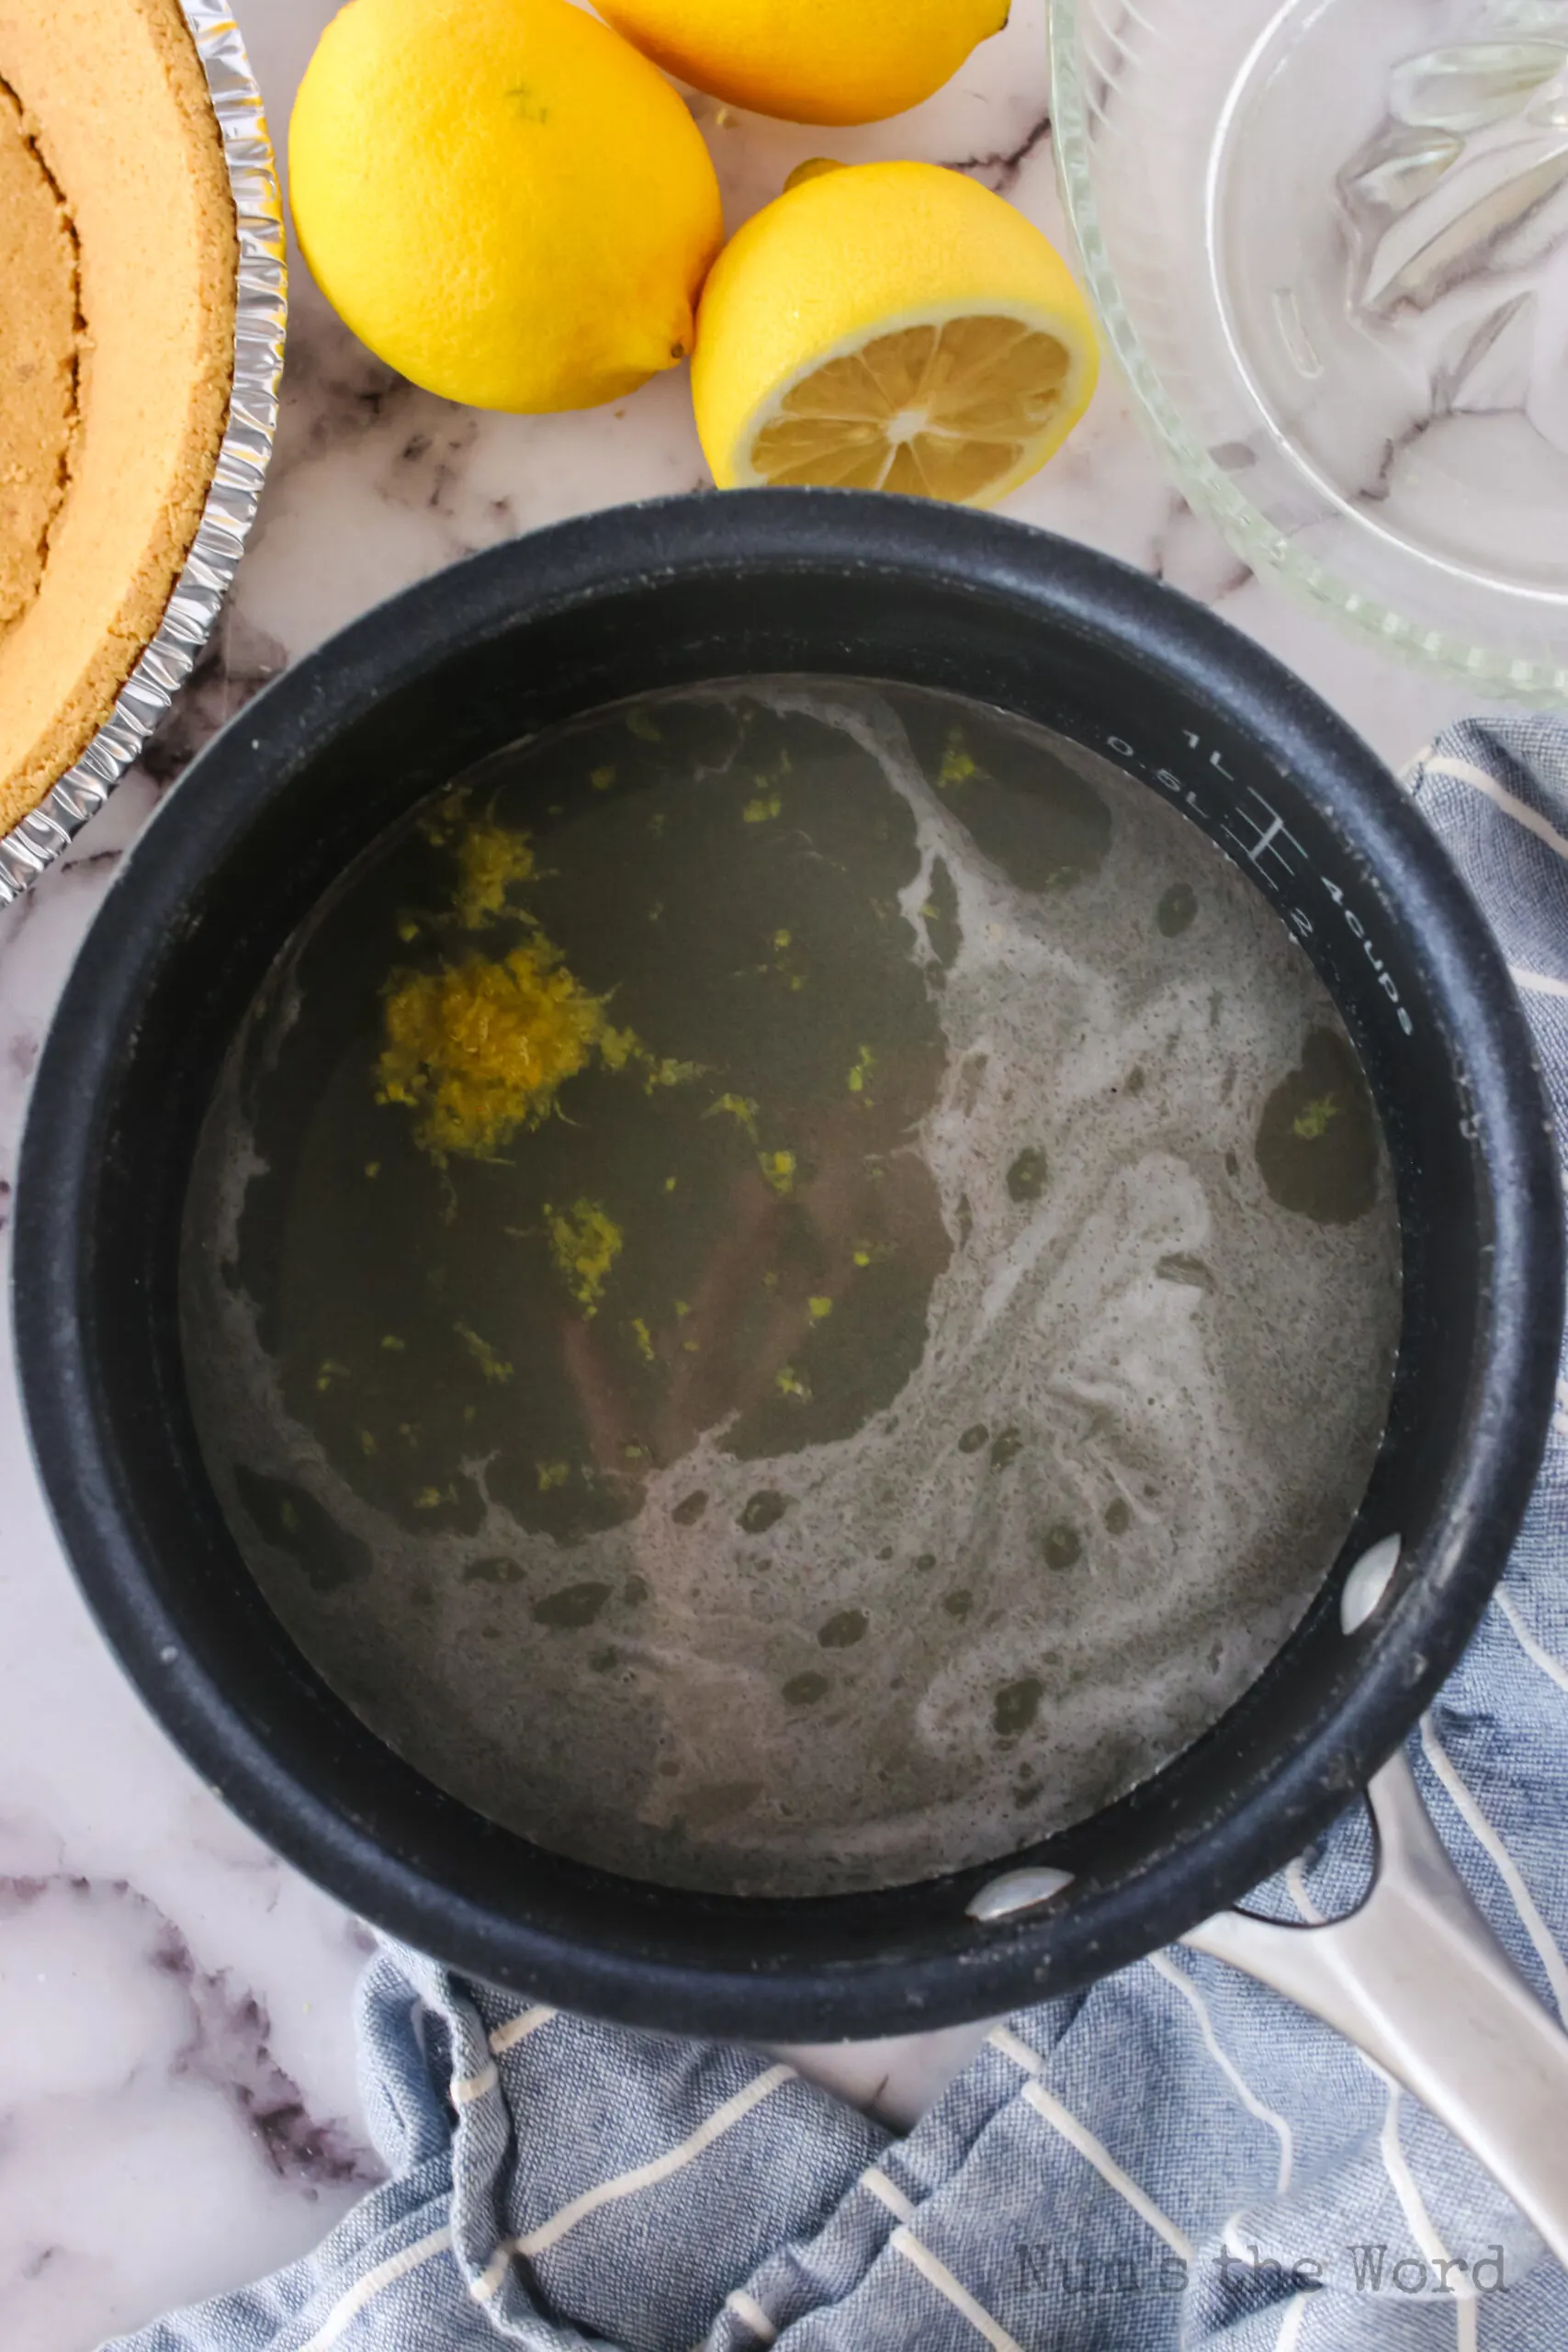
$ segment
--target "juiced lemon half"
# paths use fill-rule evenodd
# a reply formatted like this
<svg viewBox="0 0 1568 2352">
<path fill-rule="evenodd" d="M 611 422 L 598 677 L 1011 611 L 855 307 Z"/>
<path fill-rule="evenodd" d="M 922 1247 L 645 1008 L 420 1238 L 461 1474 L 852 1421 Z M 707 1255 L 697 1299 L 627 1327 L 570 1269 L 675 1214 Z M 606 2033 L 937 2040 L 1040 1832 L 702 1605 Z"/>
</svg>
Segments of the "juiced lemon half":
<svg viewBox="0 0 1568 2352">
<path fill-rule="evenodd" d="M 905 162 L 811 170 L 736 234 L 709 275 L 699 314 L 692 385 L 700 437 L 719 487 L 795 484 L 887 489 L 982 505 L 998 500 L 1046 462 L 1085 411 L 1096 382 L 1098 354 L 1089 311 L 1061 257 L 1021 213 L 980 186 L 939 165 Z"/>
</svg>

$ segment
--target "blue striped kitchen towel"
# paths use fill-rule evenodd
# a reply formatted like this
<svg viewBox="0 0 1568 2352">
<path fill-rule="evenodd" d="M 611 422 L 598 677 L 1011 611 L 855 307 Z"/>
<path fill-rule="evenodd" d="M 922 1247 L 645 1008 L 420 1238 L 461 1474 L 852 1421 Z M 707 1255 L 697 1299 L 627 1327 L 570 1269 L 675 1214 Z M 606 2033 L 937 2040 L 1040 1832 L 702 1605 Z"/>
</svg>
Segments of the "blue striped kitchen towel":
<svg viewBox="0 0 1568 2352">
<path fill-rule="evenodd" d="M 625 2031 L 494 1994 L 389 1945 L 369 1965 L 359 2022 L 372 2128 L 390 2175 L 310 2257 L 260 2284 L 127 2338 L 121 2352 L 474 2352 L 502 2342 L 547 2352 L 589 2345 L 642 2352 L 1538 2352 L 1568 2345 L 1568 2278 L 1477 2166 L 1415 2102 L 1328 2030 L 1225 1965 L 1177 1949 L 1006 2022 L 914 2130 L 900 2137 L 756 2052 Z M 1547 1464 L 1505 1582 L 1461 1664 L 1410 1746 L 1423 1792 L 1482 1907 L 1543 2002 L 1568 2019 L 1568 1385 Z M 1522 718 L 1459 726 L 1413 765 L 1405 781 L 1488 910 L 1522 993 L 1568 1133 L 1568 726 Z M 1269 1890 L 1266 1907 L 1339 1908 L 1365 1862 L 1366 1825 L 1359 1810 Z"/>
</svg>

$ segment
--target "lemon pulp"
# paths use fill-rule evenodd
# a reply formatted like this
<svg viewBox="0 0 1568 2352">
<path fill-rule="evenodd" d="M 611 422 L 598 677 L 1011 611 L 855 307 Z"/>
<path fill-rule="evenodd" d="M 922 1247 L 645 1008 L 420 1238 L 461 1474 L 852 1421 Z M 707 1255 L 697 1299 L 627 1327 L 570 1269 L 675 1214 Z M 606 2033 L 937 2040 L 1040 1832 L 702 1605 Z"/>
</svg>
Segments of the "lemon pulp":
<svg viewBox="0 0 1568 2352">
<path fill-rule="evenodd" d="M 767 482 L 882 489 L 970 502 L 1013 477 L 1060 424 L 1070 354 L 1055 334 L 1005 315 L 986 313 L 898 328 L 830 358 L 787 390 L 756 433 L 750 454 L 752 472 Z"/>
</svg>

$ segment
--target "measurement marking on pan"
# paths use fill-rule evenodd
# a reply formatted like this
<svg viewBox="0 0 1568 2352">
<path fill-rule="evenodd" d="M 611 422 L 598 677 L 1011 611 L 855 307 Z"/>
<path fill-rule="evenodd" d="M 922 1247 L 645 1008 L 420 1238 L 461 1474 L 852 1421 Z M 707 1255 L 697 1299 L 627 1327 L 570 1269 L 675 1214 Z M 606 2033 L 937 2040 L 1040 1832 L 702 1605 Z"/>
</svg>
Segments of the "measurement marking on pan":
<svg viewBox="0 0 1568 2352">
<path fill-rule="evenodd" d="M 1216 830 L 1257 876 L 1260 884 L 1280 902 L 1282 916 L 1302 939 L 1312 937 L 1316 927 L 1303 906 L 1285 902 L 1281 886 L 1313 873 L 1310 853 L 1288 827 L 1282 816 L 1254 786 L 1243 785 L 1238 797 L 1220 820 Z M 1320 871 L 1316 876 L 1362 948 L 1404 1036 L 1414 1035 L 1414 1018 L 1401 1001 L 1399 988 L 1366 924 L 1349 903 L 1343 888 Z M 1180 774 L 1161 765 L 1149 771 L 1150 778 L 1206 824 L 1213 823 L 1213 814 Z M 1185 729 L 1179 730 L 1190 750 L 1205 758 L 1208 767 L 1228 782 L 1235 781 L 1218 750 L 1206 748 L 1199 734 Z M 1121 735 L 1108 734 L 1102 740 L 1111 755 L 1146 767 L 1146 755 Z"/>
<path fill-rule="evenodd" d="M 1305 861 L 1307 854 L 1298 840 L 1290 832 L 1281 815 L 1251 786 L 1244 787 L 1245 798 L 1261 811 L 1261 818 L 1239 803 L 1234 806 L 1222 829 L 1227 838 L 1236 845 L 1248 863 L 1262 870 L 1269 860 L 1277 865 L 1285 878 L 1294 880 L 1298 872 L 1288 852 Z M 1247 839 L 1238 827 L 1245 827 L 1252 838 Z"/>
<path fill-rule="evenodd" d="M 1348 929 L 1359 942 L 1378 979 L 1379 985 L 1393 1005 L 1401 1030 L 1407 1035 L 1412 1035 L 1414 1025 L 1408 1010 L 1401 1001 L 1398 987 L 1384 960 L 1378 953 L 1367 926 L 1348 901 L 1345 891 L 1326 875 L 1319 877 L 1327 895 L 1339 909 Z"/>
</svg>

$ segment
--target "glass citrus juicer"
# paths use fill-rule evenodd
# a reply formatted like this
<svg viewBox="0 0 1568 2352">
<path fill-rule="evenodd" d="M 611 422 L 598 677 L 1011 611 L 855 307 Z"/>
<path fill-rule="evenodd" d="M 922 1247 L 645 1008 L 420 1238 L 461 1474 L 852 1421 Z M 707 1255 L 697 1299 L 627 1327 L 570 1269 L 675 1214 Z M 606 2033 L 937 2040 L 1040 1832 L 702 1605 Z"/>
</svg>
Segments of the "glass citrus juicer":
<svg viewBox="0 0 1568 2352">
<path fill-rule="evenodd" d="M 1552 702 L 1568 697 L 1568 7 L 1560 0 L 1052 0 L 1054 116 L 1065 200 L 1101 328 L 1185 492 L 1254 569 L 1376 643 L 1472 684 L 1477 695 Z"/>
</svg>

